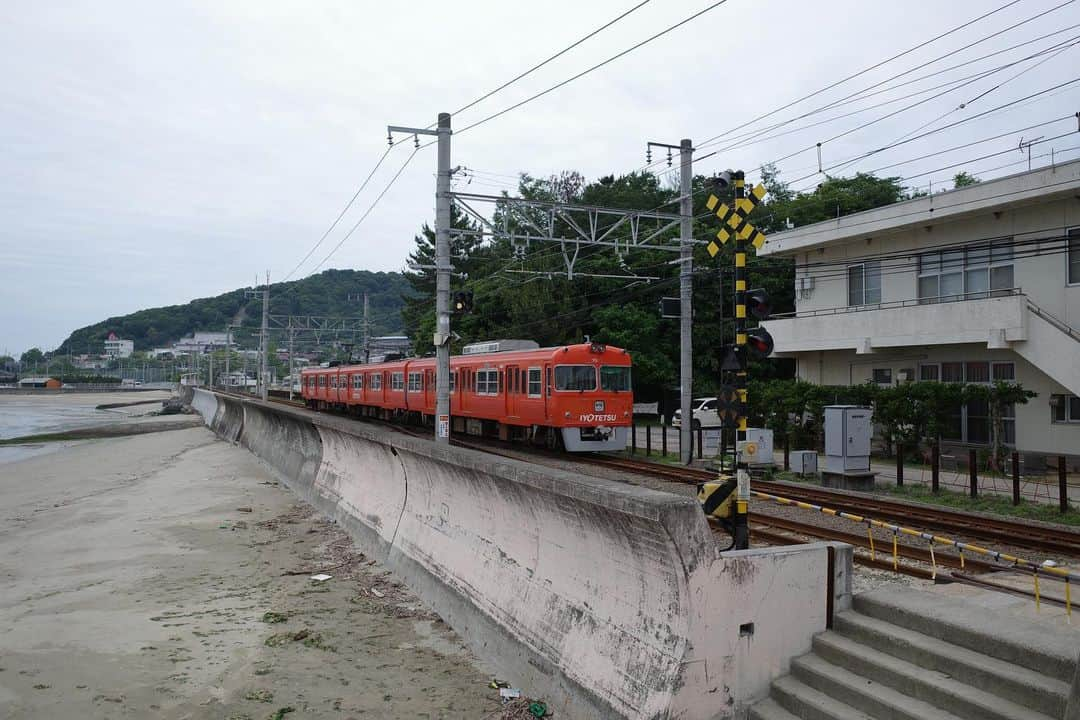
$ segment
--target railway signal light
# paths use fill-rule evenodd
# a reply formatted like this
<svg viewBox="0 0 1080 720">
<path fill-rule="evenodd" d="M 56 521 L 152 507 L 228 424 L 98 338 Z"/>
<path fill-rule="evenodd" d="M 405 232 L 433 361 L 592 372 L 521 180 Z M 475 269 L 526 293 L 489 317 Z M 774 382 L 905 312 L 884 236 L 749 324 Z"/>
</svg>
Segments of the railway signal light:
<svg viewBox="0 0 1080 720">
<path fill-rule="evenodd" d="M 771 335 L 765 328 L 760 327 L 747 331 L 747 345 L 756 356 L 762 358 L 767 357 L 774 351 L 774 341 Z"/>
<path fill-rule="evenodd" d="M 473 304 L 473 291 L 457 291 L 453 293 L 452 302 L 453 312 L 458 314 L 471 313 Z"/>
<path fill-rule="evenodd" d="M 751 314 L 759 320 L 765 320 L 769 318 L 772 312 L 772 304 L 771 299 L 767 292 L 761 288 L 757 288 L 746 292 L 746 305 Z"/>
</svg>

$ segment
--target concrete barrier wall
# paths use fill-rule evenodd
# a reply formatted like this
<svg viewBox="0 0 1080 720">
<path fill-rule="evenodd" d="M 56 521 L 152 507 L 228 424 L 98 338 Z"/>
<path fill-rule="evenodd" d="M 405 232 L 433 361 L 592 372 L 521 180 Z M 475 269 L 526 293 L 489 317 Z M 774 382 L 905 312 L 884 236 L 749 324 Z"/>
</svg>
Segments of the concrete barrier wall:
<svg viewBox="0 0 1080 720">
<path fill-rule="evenodd" d="M 383 428 L 251 400 L 217 396 L 212 403 L 196 389 L 195 405 L 219 435 L 234 435 L 298 494 L 344 526 L 369 554 L 380 557 L 505 677 L 572 718 L 701 719 L 743 717 L 749 704 L 767 694 L 770 680 L 787 671 L 790 658 L 808 651 L 813 634 L 825 628 L 827 547 L 817 545 L 722 554 L 694 499 L 578 475 L 459 448 L 441 446 Z"/>
</svg>

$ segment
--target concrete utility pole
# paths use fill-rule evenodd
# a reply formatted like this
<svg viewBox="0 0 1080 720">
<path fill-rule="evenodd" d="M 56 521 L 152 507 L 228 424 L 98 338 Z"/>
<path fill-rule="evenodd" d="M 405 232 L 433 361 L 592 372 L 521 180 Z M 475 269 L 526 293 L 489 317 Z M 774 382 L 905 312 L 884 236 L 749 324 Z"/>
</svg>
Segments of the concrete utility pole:
<svg viewBox="0 0 1080 720">
<path fill-rule="evenodd" d="M 436 329 L 433 340 L 436 350 L 436 406 L 435 439 L 437 443 L 450 444 L 450 417 L 449 384 L 450 379 L 449 344 L 451 336 L 450 321 L 450 277 L 452 270 L 450 262 L 450 227 L 451 177 L 453 172 L 450 165 L 451 155 L 451 117 L 449 113 L 439 113 L 437 130 L 396 126 L 387 126 L 391 144 L 393 132 L 405 133 L 413 135 L 437 135 L 436 235 L 435 261 L 436 281 Z"/>
<path fill-rule="evenodd" d="M 693 326 L 692 307 L 692 260 L 693 254 L 692 231 L 693 220 L 692 175 L 692 161 L 693 147 L 690 139 L 683 139 L 680 144 L 680 214 L 682 218 L 680 224 L 680 401 L 681 415 L 680 438 L 680 461 L 684 464 L 691 463 L 692 402 L 692 330 Z"/>
<path fill-rule="evenodd" d="M 231 389 L 230 363 L 231 351 L 231 325 L 227 325 L 226 332 L 226 344 L 225 367 L 225 377 L 226 389 Z"/>
<path fill-rule="evenodd" d="M 693 147 L 691 139 L 682 139 L 679 145 L 651 141 L 647 143 L 647 161 L 652 162 L 652 147 L 666 148 L 669 167 L 672 161 L 672 150 L 679 150 L 680 170 L 680 210 L 679 214 L 680 240 L 679 246 L 680 284 L 680 418 L 679 448 L 680 460 L 684 465 L 692 461 L 692 432 L 693 354 L 692 341 L 693 319 L 692 289 L 693 273 L 693 213 L 692 178 Z"/>
<path fill-rule="evenodd" d="M 363 353 L 363 361 L 365 364 L 369 362 L 369 346 L 370 334 L 368 293 L 363 293 L 363 303 L 364 319 L 362 331 Z"/>
<path fill-rule="evenodd" d="M 269 332 L 268 328 L 269 318 L 269 296 L 270 280 L 269 269 L 266 273 L 266 284 L 263 293 L 263 307 L 261 329 L 260 384 L 260 398 L 264 401 L 268 399 L 268 391 L 269 371 L 268 358 Z"/>
<path fill-rule="evenodd" d="M 289 367 L 290 371 L 289 378 L 289 400 L 293 400 L 294 374 L 295 370 L 294 357 L 294 348 L 295 330 L 290 327 L 289 336 Z"/>
</svg>

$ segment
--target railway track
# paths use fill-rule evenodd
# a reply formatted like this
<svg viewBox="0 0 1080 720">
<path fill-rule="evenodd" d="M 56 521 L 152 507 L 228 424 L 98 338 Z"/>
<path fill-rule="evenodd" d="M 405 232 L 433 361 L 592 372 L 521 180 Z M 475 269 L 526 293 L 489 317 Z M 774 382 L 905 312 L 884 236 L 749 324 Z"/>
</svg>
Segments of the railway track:
<svg viewBox="0 0 1080 720">
<path fill-rule="evenodd" d="M 814 487 L 805 487 L 788 483 L 757 480 L 753 482 L 753 488 L 762 492 L 848 512 L 930 530 L 938 530 L 976 539 L 1080 558 L 1080 532 L 1059 528 L 1047 528 L 1016 521 L 930 506 L 924 506 Z M 715 477 L 715 473 L 691 468 L 676 468 L 623 458 L 597 457 L 586 461 L 608 467 L 681 482 L 696 483 Z"/>
<path fill-rule="evenodd" d="M 929 506 L 922 506 L 880 498 L 787 483 L 757 480 L 753 484 L 754 489 L 767 493 L 838 510 L 915 527 L 922 530 L 947 532 L 969 538 L 1071 557 L 1080 557 L 1080 533 L 1062 528 L 1046 528 L 1015 521 Z M 648 461 L 602 455 L 582 455 L 573 457 L 574 461 L 675 482 L 696 484 L 716 477 L 715 472 L 692 468 L 669 466 Z M 839 539 L 860 547 L 869 547 L 866 538 L 856 533 L 846 533 L 804 524 L 802 530 L 788 529 L 811 537 Z M 488 443 L 456 437 L 453 441 L 455 445 L 512 458 L 519 458 L 516 454 L 501 451 Z M 394 429 L 419 437 L 428 437 L 428 431 L 393 424 Z M 305 407 L 302 402 L 271 396 L 270 401 L 294 407 Z M 769 516 L 757 513 L 755 520 Z M 251 397 L 235 393 L 225 393 L 243 397 Z M 912 547 L 912 551 L 926 552 Z M 974 561 L 966 561 L 970 567 Z"/>
</svg>

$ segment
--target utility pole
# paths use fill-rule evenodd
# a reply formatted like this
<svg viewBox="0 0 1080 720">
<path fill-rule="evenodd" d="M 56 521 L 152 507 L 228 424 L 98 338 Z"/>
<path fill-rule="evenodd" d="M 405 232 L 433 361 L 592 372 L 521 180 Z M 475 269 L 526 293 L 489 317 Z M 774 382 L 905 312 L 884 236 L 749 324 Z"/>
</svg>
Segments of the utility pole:
<svg viewBox="0 0 1080 720">
<path fill-rule="evenodd" d="M 692 284 L 693 278 L 693 242 L 692 233 L 693 225 L 692 166 L 693 148 L 691 139 L 682 139 L 679 145 L 655 142 L 647 142 L 647 159 L 650 163 L 652 146 L 667 149 L 669 166 L 672 158 L 672 150 L 679 149 L 680 171 L 680 259 L 680 412 L 679 454 L 681 463 L 688 465 L 692 459 L 692 438 L 693 348 L 692 343 L 693 323 Z"/>
<path fill-rule="evenodd" d="M 692 238 L 693 210 L 692 187 L 692 158 L 693 150 L 691 140 L 683 139 L 680 144 L 680 214 L 682 218 L 680 224 L 680 401 L 682 420 L 680 430 L 680 462 L 688 465 L 691 461 L 692 403 L 692 267 L 693 249 Z"/>
<path fill-rule="evenodd" d="M 436 130 L 395 126 L 388 126 L 389 140 L 393 143 L 392 134 L 396 132 L 414 135 L 433 135 L 437 137 L 436 233 L 436 329 L 433 340 L 436 350 L 436 408 L 435 439 L 436 443 L 449 444 L 450 439 L 449 364 L 450 320 L 450 277 L 451 271 L 449 245 L 450 235 L 451 151 L 451 117 L 449 113 L 439 113 Z"/>
<path fill-rule="evenodd" d="M 261 331 L 261 348 L 260 393 L 260 398 L 265 402 L 268 398 L 268 389 L 269 373 L 268 356 L 269 334 L 268 330 L 269 314 L 269 291 L 270 286 L 269 282 L 269 269 L 266 272 L 266 284 L 263 293 L 263 305 Z"/>
<path fill-rule="evenodd" d="M 231 325 L 227 325 L 226 330 L 226 348 L 225 363 L 226 389 L 231 389 L 230 363 L 231 349 Z"/>
<path fill-rule="evenodd" d="M 363 305 L 364 319 L 362 331 L 363 353 L 363 361 L 365 364 L 369 362 L 369 343 L 370 339 L 369 320 L 369 301 L 368 294 L 365 292 L 363 296 Z"/>
<path fill-rule="evenodd" d="M 294 374 L 294 346 L 295 330 L 290 327 L 289 334 L 289 400 L 293 400 Z"/>
</svg>

